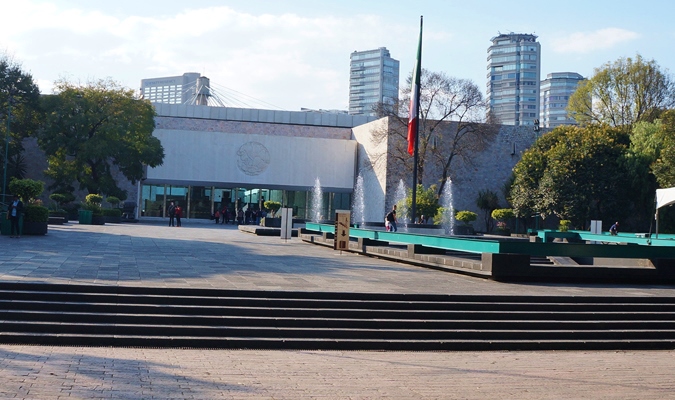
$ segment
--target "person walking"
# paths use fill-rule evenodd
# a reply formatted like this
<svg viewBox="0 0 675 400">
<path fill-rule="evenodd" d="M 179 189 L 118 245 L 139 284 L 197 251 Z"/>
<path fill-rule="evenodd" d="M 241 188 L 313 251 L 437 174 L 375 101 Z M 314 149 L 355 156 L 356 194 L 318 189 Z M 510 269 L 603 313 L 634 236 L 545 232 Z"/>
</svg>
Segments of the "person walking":
<svg viewBox="0 0 675 400">
<path fill-rule="evenodd" d="M 174 218 L 175 220 L 176 212 L 176 207 L 173 201 L 171 201 L 171 202 L 168 208 L 167 207 L 167 212 L 169 216 L 169 226 L 171 227 L 175 225 Z"/>
<path fill-rule="evenodd" d="M 10 234 L 10 238 L 20 238 L 20 234 L 19 225 L 20 217 L 23 211 L 23 204 L 17 195 L 14 195 L 13 200 L 9 207 L 7 216 L 10 221 L 11 229 Z"/>
<path fill-rule="evenodd" d="M 397 221 L 396 212 L 397 207 L 395 204 L 392 209 L 386 216 L 386 220 L 389 224 L 389 231 L 393 232 L 397 232 L 397 224 L 396 226 Z"/>
<path fill-rule="evenodd" d="M 174 210 L 174 214 L 176 219 L 176 227 L 180 227 L 182 226 L 181 222 L 182 212 L 182 208 L 178 205 L 176 205 Z"/>
</svg>

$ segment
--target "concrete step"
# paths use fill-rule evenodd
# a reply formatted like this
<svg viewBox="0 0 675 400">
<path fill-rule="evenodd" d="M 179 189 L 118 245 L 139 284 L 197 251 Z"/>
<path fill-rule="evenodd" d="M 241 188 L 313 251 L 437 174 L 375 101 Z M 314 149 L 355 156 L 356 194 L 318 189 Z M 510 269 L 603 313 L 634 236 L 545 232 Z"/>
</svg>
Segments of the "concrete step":
<svg viewBox="0 0 675 400">
<path fill-rule="evenodd" d="M 246 348 L 373 350 L 590 349 L 656 349 L 675 348 L 675 298 L 650 298 L 561 296 L 465 296 L 306 292 L 203 290 L 194 289 L 136 288 L 78 285 L 0 284 L 0 319 L 2 323 L 1 343 L 118 346 Z"/>
</svg>

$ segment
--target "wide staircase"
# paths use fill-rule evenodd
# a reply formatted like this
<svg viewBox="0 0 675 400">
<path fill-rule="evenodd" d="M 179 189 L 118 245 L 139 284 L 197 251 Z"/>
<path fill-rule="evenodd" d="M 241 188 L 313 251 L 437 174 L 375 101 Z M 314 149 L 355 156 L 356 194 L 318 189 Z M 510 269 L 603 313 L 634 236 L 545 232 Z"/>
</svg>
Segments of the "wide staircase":
<svg viewBox="0 0 675 400">
<path fill-rule="evenodd" d="M 87 346 L 189 347 L 194 348 L 342 350 L 406 350 L 419 351 L 460 350 L 675 349 L 675 297 L 601 297 L 428 295 L 218 290 L 150 288 L 74 285 L 0 283 L 0 344 L 21 344 Z"/>
</svg>

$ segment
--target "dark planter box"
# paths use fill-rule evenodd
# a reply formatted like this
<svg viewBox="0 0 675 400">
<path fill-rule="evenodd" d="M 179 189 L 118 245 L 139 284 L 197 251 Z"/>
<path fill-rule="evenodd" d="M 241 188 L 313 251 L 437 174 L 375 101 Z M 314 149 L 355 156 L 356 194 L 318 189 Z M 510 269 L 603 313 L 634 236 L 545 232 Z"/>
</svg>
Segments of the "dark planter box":
<svg viewBox="0 0 675 400">
<path fill-rule="evenodd" d="M 50 216 L 48 222 L 48 224 L 53 225 L 63 225 L 66 221 L 64 217 L 58 216 Z"/>
<path fill-rule="evenodd" d="M 23 221 L 23 235 L 46 235 L 48 231 L 48 222 L 35 222 Z"/>
<path fill-rule="evenodd" d="M 104 216 L 100 215 L 95 215 L 97 216 L 92 216 L 92 219 L 91 224 L 94 225 L 104 225 L 106 221 Z"/>
<path fill-rule="evenodd" d="M 455 225 L 454 230 L 454 234 L 457 235 L 475 235 L 475 232 L 473 227 L 472 226 L 462 225 Z"/>
<path fill-rule="evenodd" d="M 121 223 L 122 217 L 120 216 L 104 216 L 104 219 L 105 223 Z"/>
<path fill-rule="evenodd" d="M 262 219 L 262 221 L 261 225 L 267 227 L 273 227 L 277 228 L 281 227 L 281 218 L 276 218 L 266 217 Z"/>
</svg>

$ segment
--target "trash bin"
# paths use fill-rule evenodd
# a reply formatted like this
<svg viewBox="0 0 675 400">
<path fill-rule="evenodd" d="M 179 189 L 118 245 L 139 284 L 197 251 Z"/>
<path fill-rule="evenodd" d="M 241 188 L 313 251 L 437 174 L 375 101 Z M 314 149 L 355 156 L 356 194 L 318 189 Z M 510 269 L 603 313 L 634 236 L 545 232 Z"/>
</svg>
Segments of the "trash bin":
<svg viewBox="0 0 675 400">
<path fill-rule="evenodd" d="M 0 224 L 0 234 L 5 235 L 10 235 L 11 233 L 11 222 L 10 220 L 6 218 L 7 212 L 3 211 L 0 215 L 2 218 L 2 220 Z M 22 233 L 23 229 L 23 220 L 24 216 L 22 214 L 19 219 L 19 225 L 20 233 Z"/>
<path fill-rule="evenodd" d="M 92 224 L 93 211 L 87 210 L 79 210 L 79 221 L 77 221 L 81 224 Z"/>
</svg>

